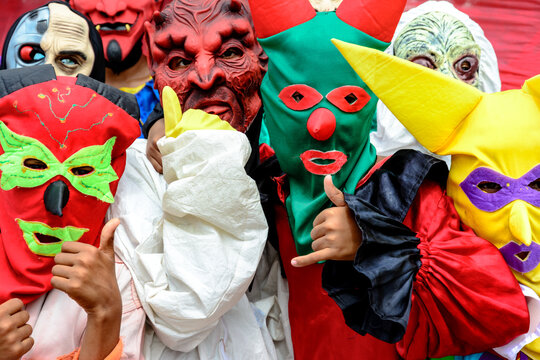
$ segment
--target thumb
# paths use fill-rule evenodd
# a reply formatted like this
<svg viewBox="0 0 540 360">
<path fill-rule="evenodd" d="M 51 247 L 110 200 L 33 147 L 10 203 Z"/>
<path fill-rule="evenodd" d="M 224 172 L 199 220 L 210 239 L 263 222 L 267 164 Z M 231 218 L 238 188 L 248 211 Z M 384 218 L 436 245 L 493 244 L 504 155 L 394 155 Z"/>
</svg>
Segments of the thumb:
<svg viewBox="0 0 540 360">
<path fill-rule="evenodd" d="M 114 232 L 120 223 L 120 220 L 117 218 L 113 218 L 106 223 L 103 228 L 101 234 L 100 241 L 100 245 L 99 249 L 114 259 Z"/>
<path fill-rule="evenodd" d="M 333 183 L 331 174 L 324 177 L 324 189 L 327 196 L 333 204 L 339 207 L 342 207 L 347 206 L 345 201 L 344 198 L 343 192 L 338 189 Z"/>
</svg>

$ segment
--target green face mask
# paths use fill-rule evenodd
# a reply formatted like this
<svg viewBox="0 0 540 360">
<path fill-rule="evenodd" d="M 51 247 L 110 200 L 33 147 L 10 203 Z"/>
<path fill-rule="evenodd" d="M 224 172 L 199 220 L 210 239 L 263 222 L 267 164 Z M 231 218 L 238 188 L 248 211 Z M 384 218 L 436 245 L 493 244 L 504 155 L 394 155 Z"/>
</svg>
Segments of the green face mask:
<svg viewBox="0 0 540 360">
<path fill-rule="evenodd" d="M 405 26 L 394 42 L 394 54 L 399 57 L 436 70 L 477 87 L 479 83 L 478 79 L 480 56 L 480 48 L 476 43 L 471 33 L 463 23 L 451 15 L 435 11 L 417 17 Z"/>
<path fill-rule="evenodd" d="M 374 48 L 384 50 L 389 44 L 369 36 L 344 22 L 333 12 L 322 12 L 315 15 L 311 20 L 272 36 L 259 40 L 269 58 L 268 71 L 262 83 L 261 90 L 265 106 L 266 122 L 271 143 L 282 169 L 287 173 L 290 185 L 290 194 L 286 202 L 290 222 L 298 254 L 306 254 L 312 251 L 310 234 L 314 218 L 323 210 L 331 205 L 324 191 L 323 180 L 325 175 L 332 174 L 335 185 L 346 192 L 353 193 L 359 181 L 375 161 L 375 151 L 369 142 L 369 135 L 375 114 L 377 99 L 339 53 L 330 40 L 335 37 Z"/>
</svg>

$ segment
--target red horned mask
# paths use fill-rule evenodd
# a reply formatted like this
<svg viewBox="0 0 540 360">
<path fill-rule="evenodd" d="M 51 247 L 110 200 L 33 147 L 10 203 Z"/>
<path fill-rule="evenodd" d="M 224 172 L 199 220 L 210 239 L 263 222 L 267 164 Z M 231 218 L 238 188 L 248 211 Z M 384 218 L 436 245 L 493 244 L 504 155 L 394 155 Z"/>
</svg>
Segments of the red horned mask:
<svg viewBox="0 0 540 360">
<path fill-rule="evenodd" d="M 196 108 L 219 116 L 240 131 L 245 132 L 257 114 L 261 105 L 259 89 L 265 70 L 267 58 L 256 40 L 247 1 L 241 0 L 206 0 L 195 2 L 184 0 L 172 0 L 165 3 L 161 12 L 156 12 L 151 22 L 145 24 L 147 30 L 149 54 L 149 65 L 154 76 L 156 87 L 161 91 L 166 84 L 176 91 L 183 108 Z"/>
</svg>

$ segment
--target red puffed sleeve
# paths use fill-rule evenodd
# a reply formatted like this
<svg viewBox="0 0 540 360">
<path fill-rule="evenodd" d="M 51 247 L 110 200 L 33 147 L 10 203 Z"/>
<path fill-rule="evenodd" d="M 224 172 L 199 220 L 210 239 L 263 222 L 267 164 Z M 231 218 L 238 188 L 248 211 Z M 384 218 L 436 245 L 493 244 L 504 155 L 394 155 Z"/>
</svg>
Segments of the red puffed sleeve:
<svg viewBox="0 0 540 360">
<path fill-rule="evenodd" d="M 450 198 L 445 195 L 439 185 L 427 180 L 421 187 L 403 223 L 415 232 L 420 240 L 419 247 L 421 258 L 421 266 L 416 276 L 412 293 L 412 303 L 408 323 L 404 337 L 397 345 L 399 353 L 406 359 L 424 359 L 428 357 L 441 357 L 449 355 L 463 355 L 487 350 L 504 344 L 528 330 L 529 318 L 525 300 L 516 280 L 496 247 L 487 241 L 476 236 L 473 231 L 462 224 Z"/>
<path fill-rule="evenodd" d="M 367 197 L 359 191 L 354 195 L 346 194 L 345 199 L 362 232 L 362 243 L 353 262 L 327 261 L 323 271 L 323 287 L 341 308 L 347 325 L 360 334 L 368 333 L 377 338 L 396 345 L 398 351 L 403 358 L 412 360 L 478 353 L 504 344 L 528 330 L 529 319 L 525 299 L 518 284 L 496 247 L 487 241 L 478 237 L 462 224 L 450 198 L 446 196 L 438 181 L 423 180 L 409 202 L 404 199 L 412 193 L 408 186 L 391 189 L 391 183 L 397 183 L 388 171 L 381 176 L 380 187 L 370 185 Z M 401 203 L 408 204 L 402 213 Z M 404 218 L 401 223 L 400 212 Z"/>
</svg>

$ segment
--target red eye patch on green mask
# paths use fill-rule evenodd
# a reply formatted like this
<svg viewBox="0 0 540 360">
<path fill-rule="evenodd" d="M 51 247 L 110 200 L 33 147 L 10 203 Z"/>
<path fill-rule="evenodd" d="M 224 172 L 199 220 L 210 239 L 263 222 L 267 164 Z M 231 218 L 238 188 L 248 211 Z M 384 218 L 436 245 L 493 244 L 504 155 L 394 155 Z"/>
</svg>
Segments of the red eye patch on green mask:
<svg viewBox="0 0 540 360">
<path fill-rule="evenodd" d="M 0 72 L 0 268 L 3 280 L 0 286 L 0 303 L 15 296 L 28 303 L 50 289 L 51 268 L 54 264 L 53 256 L 59 252 L 64 241 L 77 241 L 99 246 L 99 235 L 108 206 L 113 202 L 117 184 L 125 165 L 125 151 L 138 135 L 138 108 L 133 97 L 84 76 L 56 78 L 51 66 L 38 67 Z"/>
</svg>

